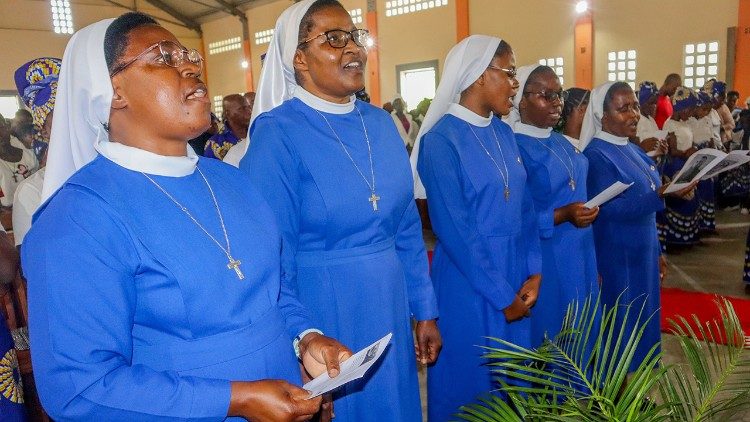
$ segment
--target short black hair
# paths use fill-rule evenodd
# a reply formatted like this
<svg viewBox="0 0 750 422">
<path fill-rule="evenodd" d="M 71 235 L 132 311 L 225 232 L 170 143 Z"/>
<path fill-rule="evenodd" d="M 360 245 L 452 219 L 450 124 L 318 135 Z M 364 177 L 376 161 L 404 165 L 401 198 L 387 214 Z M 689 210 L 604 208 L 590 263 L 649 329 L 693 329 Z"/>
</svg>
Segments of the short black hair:
<svg viewBox="0 0 750 422">
<path fill-rule="evenodd" d="M 732 90 L 727 92 L 727 97 L 733 96 L 739 98 L 740 95 L 738 91 L 734 90 Z"/>
<path fill-rule="evenodd" d="M 557 75 L 554 70 L 550 67 L 545 65 L 540 65 L 530 72 L 529 76 L 528 76 L 524 87 L 518 87 L 522 92 L 525 90 L 525 86 L 527 86 L 531 83 L 536 82 L 538 78 L 545 74 L 549 74 L 553 75 L 557 78 Z"/>
<path fill-rule="evenodd" d="M 22 108 L 18 110 L 17 110 L 15 114 L 16 119 L 17 118 L 21 116 L 22 116 L 30 120 L 34 118 L 33 117 L 30 111 L 26 109 Z"/>
<path fill-rule="evenodd" d="M 502 57 L 513 52 L 511 47 L 505 40 L 501 40 L 499 45 L 495 52 L 495 56 L 498 57 Z"/>
<path fill-rule="evenodd" d="M 620 81 L 614 83 L 609 89 L 606 94 L 603 103 L 603 110 L 604 112 L 608 111 L 611 102 L 616 92 L 622 90 L 628 90 L 634 92 L 632 88 L 629 84 L 625 82 Z"/>
<path fill-rule="evenodd" d="M 305 41 L 309 36 L 315 24 L 313 17 L 315 13 L 329 7 L 338 7 L 346 11 L 346 9 L 338 0 L 316 0 L 309 8 L 303 16 L 301 20 L 298 35 L 298 43 Z M 300 48 L 304 49 L 307 45 L 302 45 Z"/>
<path fill-rule="evenodd" d="M 118 64 L 128 45 L 130 33 L 137 28 L 148 25 L 158 25 L 158 22 L 150 16 L 141 12 L 128 12 L 115 19 L 109 26 L 106 31 L 104 41 L 104 50 L 106 63 L 110 73 L 115 69 Z"/>
<path fill-rule="evenodd" d="M 34 132 L 34 126 L 31 124 L 23 124 L 15 128 L 15 132 L 14 134 L 18 139 L 22 139 L 26 136 L 33 136 Z"/>
<path fill-rule="evenodd" d="M 573 87 L 566 90 L 568 94 L 568 99 L 563 103 L 562 118 L 564 119 L 568 117 L 572 113 L 574 109 L 580 106 L 589 102 L 590 95 L 590 91 L 586 89 L 575 87 Z"/>
</svg>

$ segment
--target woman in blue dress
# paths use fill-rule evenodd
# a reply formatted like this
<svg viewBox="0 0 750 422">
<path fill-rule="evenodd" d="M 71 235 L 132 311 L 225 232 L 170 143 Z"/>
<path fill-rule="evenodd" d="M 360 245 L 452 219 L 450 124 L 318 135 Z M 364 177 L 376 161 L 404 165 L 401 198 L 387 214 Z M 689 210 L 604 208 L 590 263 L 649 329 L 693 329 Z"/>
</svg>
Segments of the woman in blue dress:
<svg viewBox="0 0 750 422">
<path fill-rule="evenodd" d="M 392 331 L 392 344 L 371 375 L 334 393 L 336 419 L 342 421 L 418 421 L 421 417 L 416 355 L 422 365 L 434 363 L 441 345 L 436 323 L 437 307 L 429 272 L 421 226 L 414 199 L 408 157 L 391 117 L 382 109 L 354 99 L 354 94 L 363 88 L 368 33 L 355 27 L 347 11 L 335 0 L 307 0 L 291 6 L 280 16 L 260 79 L 250 132 L 251 146 L 239 165 L 268 200 L 282 230 L 283 278 L 293 285 L 302 304 L 312 313 L 315 325 L 356 351 Z M 416 320 L 416 351 L 410 320 Z"/>
<path fill-rule="evenodd" d="M 447 421 L 465 405 L 499 387 L 481 356 L 485 351 L 477 345 L 498 347 L 497 343 L 486 337 L 498 337 L 524 347 L 530 346 L 529 312 L 546 312 L 542 309 L 529 310 L 536 302 L 541 276 L 541 256 L 533 202 L 521 158 L 511 128 L 497 117 L 508 114 L 512 106 L 511 98 L 517 91 L 514 53 L 508 44 L 495 37 L 472 35 L 454 46 L 447 56 L 441 81 L 422 127 L 415 147 L 419 176 L 426 189 L 430 218 L 437 238 L 432 272 L 440 313 L 440 326 L 444 341 L 440 360 L 428 372 L 428 406 L 429 421 Z"/>
<path fill-rule="evenodd" d="M 544 312 L 533 312 L 531 318 L 532 346 L 538 347 L 546 337 L 553 340 L 559 332 L 568 307 L 575 300 L 580 307 L 589 296 L 595 301 L 598 294 L 598 281 L 592 224 L 599 211 L 598 206 L 590 210 L 583 205 L 588 199 L 586 186 L 588 167 L 588 159 L 562 135 L 552 131 L 560 116 L 565 95 L 555 72 L 547 66 L 533 65 L 519 68 L 518 75 L 520 85 L 519 92 L 514 99 L 514 109 L 509 120 L 512 125 L 528 177 L 527 182 L 531 190 L 537 215 L 542 255 L 542 284 L 536 306 Z"/>
<path fill-rule="evenodd" d="M 593 90 L 582 130 L 581 145 L 589 163 L 587 185 L 589 196 L 595 195 L 616 182 L 632 183 L 631 187 L 613 199 L 601 205 L 599 215 L 593 224 L 598 270 L 601 277 L 601 292 L 603 305 L 610 310 L 619 298 L 619 306 L 624 307 L 633 304 L 635 313 L 644 305 L 644 316 L 651 317 L 630 366 L 631 371 L 640 364 L 653 346 L 660 342 L 660 247 L 656 230 L 655 213 L 664 208 L 663 192 L 667 187 L 661 185 L 660 176 L 652 159 L 639 147 L 628 140 L 636 135 L 639 110 L 638 101 L 631 87 L 623 81 L 601 85 Z M 633 317 L 623 321 L 624 308 L 617 313 L 620 319 L 618 326 L 625 324 L 626 332 L 633 332 L 637 328 Z M 676 193 L 683 196 L 694 189 L 694 185 Z"/>
<path fill-rule="evenodd" d="M 22 246 L 22 260 L 29 287 L 29 322 L 34 373 L 41 401 L 52 418 L 59 421 L 113 421 L 220 420 L 299 421 L 309 419 L 320 407 L 321 399 L 308 400 L 309 393 L 296 385 L 301 381 L 292 338 L 315 327 L 280 273 L 281 237 L 271 210 L 241 172 L 216 160 L 199 159 L 186 142 L 208 128 L 210 100 L 200 77 L 203 61 L 197 51 L 185 49 L 173 35 L 145 14 L 132 13 L 93 24 L 74 34 L 66 49 L 59 84 L 41 208 Z M 297 345 L 306 370 L 314 375 L 326 372 L 336 376 L 339 361 L 349 356 L 348 350 L 330 338 L 310 333 Z"/>
</svg>

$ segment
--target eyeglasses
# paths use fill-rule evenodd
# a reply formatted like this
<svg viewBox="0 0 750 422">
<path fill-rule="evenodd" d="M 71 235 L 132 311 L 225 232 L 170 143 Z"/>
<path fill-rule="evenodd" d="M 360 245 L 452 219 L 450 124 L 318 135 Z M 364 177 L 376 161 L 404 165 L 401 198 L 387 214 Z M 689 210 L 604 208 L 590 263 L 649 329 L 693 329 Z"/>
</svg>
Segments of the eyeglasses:
<svg viewBox="0 0 750 422">
<path fill-rule="evenodd" d="M 536 95 L 542 98 L 546 101 L 551 103 L 557 100 L 561 100 L 559 101 L 564 102 L 568 99 L 569 92 L 562 90 L 558 91 L 550 91 L 528 92 L 524 92 L 524 95 Z"/>
<path fill-rule="evenodd" d="M 515 79 L 517 75 L 517 70 L 515 67 L 510 69 L 503 68 L 492 65 L 489 65 L 488 68 L 489 68 L 502 71 L 506 73 L 506 75 L 510 78 Z"/>
<path fill-rule="evenodd" d="M 199 52 L 195 49 L 188 49 L 172 41 L 162 40 L 157 43 L 152 45 L 135 57 L 129 61 L 120 65 L 116 66 L 110 74 L 111 78 L 153 50 L 158 48 L 160 53 L 160 61 L 164 64 L 171 67 L 177 68 L 183 65 L 187 61 L 200 67 L 199 75 L 202 71 L 202 67 L 203 59 Z"/>
<path fill-rule="evenodd" d="M 346 31 L 338 29 L 333 29 L 309 38 L 299 43 L 298 46 L 299 47 L 313 40 L 322 36 L 325 36 L 328 43 L 332 48 L 344 48 L 351 39 L 358 47 L 367 47 L 370 39 L 369 31 L 364 29 L 356 29 L 352 31 Z"/>
</svg>

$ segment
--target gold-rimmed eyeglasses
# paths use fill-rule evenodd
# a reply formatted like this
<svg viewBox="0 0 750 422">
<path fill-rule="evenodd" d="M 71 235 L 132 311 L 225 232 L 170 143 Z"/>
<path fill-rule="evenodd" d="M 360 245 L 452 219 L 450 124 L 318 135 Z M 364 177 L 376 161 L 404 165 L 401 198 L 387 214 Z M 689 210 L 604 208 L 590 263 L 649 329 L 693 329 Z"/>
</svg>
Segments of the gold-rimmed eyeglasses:
<svg viewBox="0 0 750 422">
<path fill-rule="evenodd" d="M 510 69 L 508 69 L 492 65 L 489 65 L 488 68 L 503 71 L 510 78 L 516 78 L 517 74 L 517 69 L 514 67 Z"/>
<path fill-rule="evenodd" d="M 163 40 L 150 46 L 134 58 L 115 67 L 110 74 L 111 78 L 153 50 L 159 48 L 160 58 L 161 62 L 168 66 L 176 68 L 181 66 L 187 61 L 200 67 L 199 75 L 202 72 L 203 58 L 196 49 L 187 49 L 179 44 L 168 40 Z"/>
</svg>

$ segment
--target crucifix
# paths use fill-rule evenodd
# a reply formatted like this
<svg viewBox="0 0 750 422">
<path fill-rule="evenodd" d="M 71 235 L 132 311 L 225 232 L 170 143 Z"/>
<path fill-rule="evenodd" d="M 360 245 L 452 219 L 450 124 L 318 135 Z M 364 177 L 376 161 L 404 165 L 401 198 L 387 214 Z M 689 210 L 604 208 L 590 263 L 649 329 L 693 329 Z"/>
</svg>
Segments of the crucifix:
<svg viewBox="0 0 750 422">
<path fill-rule="evenodd" d="M 374 211 L 378 211 L 378 201 L 381 199 L 380 196 L 377 196 L 374 191 L 373 191 L 368 201 L 372 203 L 372 206 Z"/>
<path fill-rule="evenodd" d="M 229 263 L 227 264 L 227 268 L 235 271 L 238 278 L 238 279 L 242 280 L 244 279 L 244 275 L 241 270 L 240 268 L 241 262 L 240 260 L 236 260 L 230 256 L 228 256 L 229 259 Z"/>
</svg>

